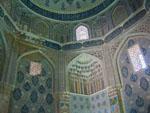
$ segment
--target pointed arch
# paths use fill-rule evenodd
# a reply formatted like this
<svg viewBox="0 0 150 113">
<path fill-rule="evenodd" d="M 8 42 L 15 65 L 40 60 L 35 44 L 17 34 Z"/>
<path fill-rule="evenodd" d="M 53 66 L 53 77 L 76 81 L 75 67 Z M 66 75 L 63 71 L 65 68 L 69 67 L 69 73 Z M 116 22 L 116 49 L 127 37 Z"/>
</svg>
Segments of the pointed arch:
<svg viewBox="0 0 150 113">
<path fill-rule="evenodd" d="M 140 108 L 135 108 L 135 107 L 135 104 L 138 106 L 139 103 L 137 102 L 139 98 L 143 103 L 147 101 L 146 98 L 142 98 L 144 97 L 148 97 L 146 96 L 150 95 L 148 87 L 149 87 L 149 83 L 148 82 L 149 78 L 148 77 L 150 74 L 150 61 L 148 60 L 149 58 L 150 53 L 149 49 L 150 41 L 150 34 L 144 33 L 134 33 L 136 34 L 131 34 L 125 37 L 123 41 L 121 43 L 115 55 L 115 66 L 116 74 L 120 80 L 121 87 L 123 96 L 123 102 L 126 103 L 125 106 L 125 111 L 127 111 L 132 112 L 134 109 L 136 109 L 137 112 L 140 111 Z M 135 46 L 135 45 L 139 45 L 140 49 L 148 67 L 146 68 L 142 68 L 141 70 L 137 71 L 134 70 L 134 63 L 130 57 L 129 49 Z M 141 104 L 142 108 L 143 106 L 144 111 L 141 112 L 147 112 L 147 109 L 148 105 L 146 104 Z M 132 103 L 131 102 L 131 101 L 135 102 L 136 100 L 136 103 Z M 116 81 L 118 80 L 116 76 Z M 137 60 L 140 59 L 139 57 Z M 135 57 L 137 57 L 136 55 Z M 136 53 L 136 50 L 135 51 Z M 142 97 L 141 96 L 142 94 Z M 127 105 L 129 106 L 126 106 Z"/>
<path fill-rule="evenodd" d="M 86 53 L 82 53 L 76 57 L 68 64 L 67 69 L 68 76 L 69 86 L 69 91 L 73 93 L 88 94 L 92 94 L 105 88 L 104 77 L 102 65 L 102 61 L 100 60 L 96 57 Z"/>
<path fill-rule="evenodd" d="M 15 86 L 12 92 L 11 107 L 11 112 L 15 112 L 16 110 L 22 112 L 22 108 L 23 110 L 25 105 L 30 112 L 34 112 L 27 103 L 26 105 L 27 101 L 28 103 L 34 105 L 31 107 L 36 108 L 40 111 L 41 108 L 43 110 L 41 111 L 46 111 L 46 109 L 51 109 L 52 112 L 55 112 L 56 103 L 55 102 L 55 75 L 53 63 L 44 53 L 39 50 L 36 50 L 34 51 L 27 52 L 20 56 L 17 61 L 17 67 L 15 81 L 14 86 L 15 84 Z M 29 72 L 31 64 L 31 62 L 35 62 L 42 65 L 41 66 L 42 70 L 40 74 L 39 72 L 38 75 L 31 75 Z M 23 103 L 21 104 L 17 101 L 22 101 Z M 17 107 L 17 108 L 15 107 L 16 105 Z"/>
<path fill-rule="evenodd" d="M 81 40 L 85 40 L 90 39 L 90 34 L 89 27 L 85 24 L 81 24 L 75 27 L 75 33 L 76 39 L 77 41 Z"/>
</svg>

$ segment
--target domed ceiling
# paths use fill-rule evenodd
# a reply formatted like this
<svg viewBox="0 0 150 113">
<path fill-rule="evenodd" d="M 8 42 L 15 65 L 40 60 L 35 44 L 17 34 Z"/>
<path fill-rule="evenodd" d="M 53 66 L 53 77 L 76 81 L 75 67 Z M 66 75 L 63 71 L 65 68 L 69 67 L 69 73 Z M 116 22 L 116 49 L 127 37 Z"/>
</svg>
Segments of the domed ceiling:
<svg viewBox="0 0 150 113">
<path fill-rule="evenodd" d="M 73 61 L 69 63 L 68 67 L 69 75 L 71 76 L 75 76 L 82 77 L 80 76 L 85 77 L 89 77 L 94 75 L 95 77 L 98 73 L 99 75 L 97 76 L 100 76 L 100 72 L 102 72 L 101 61 L 96 57 L 86 53 L 83 53 L 81 54 L 72 60 Z"/>
<path fill-rule="evenodd" d="M 22 3 L 35 12 L 43 16 L 47 17 L 51 19 L 65 21 L 72 21 L 85 19 L 95 15 L 101 12 L 106 8 L 118 0 L 20 0 Z"/>
<path fill-rule="evenodd" d="M 76 41 L 76 37 L 75 32 L 76 27 L 82 24 L 87 25 L 88 29 L 89 27 L 90 39 L 104 39 L 106 36 L 111 38 L 111 35 L 107 35 L 116 29 L 115 28 L 124 22 L 127 21 L 127 24 L 132 23 L 132 21 L 127 19 L 135 16 L 131 16 L 136 14 L 135 12 L 145 8 L 144 2 L 145 3 L 147 8 L 149 3 L 144 0 L 1 0 L 0 5 L 7 13 L 11 19 L 14 24 L 15 25 L 21 30 L 27 32 L 32 33 L 42 39 L 51 40 L 61 43 L 66 43 Z M 10 23 L 7 18 L 4 18 L 5 21 L 11 25 L 11 21 Z M 63 48 L 68 48 L 68 46 L 67 46 Z M 118 31 L 113 34 L 112 35 L 113 35 L 118 32 Z M 123 29 L 121 28 L 120 32 Z M 48 18 L 43 18 L 46 17 Z"/>
</svg>

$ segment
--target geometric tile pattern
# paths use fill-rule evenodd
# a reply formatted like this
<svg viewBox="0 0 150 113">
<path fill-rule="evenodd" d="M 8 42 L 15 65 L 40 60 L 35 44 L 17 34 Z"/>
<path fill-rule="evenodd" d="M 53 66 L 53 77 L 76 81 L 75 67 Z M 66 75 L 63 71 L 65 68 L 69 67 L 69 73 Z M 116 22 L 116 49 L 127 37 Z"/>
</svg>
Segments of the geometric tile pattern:
<svg viewBox="0 0 150 113">
<path fill-rule="evenodd" d="M 26 58 L 22 58 L 18 66 L 18 70 L 15 87 L 12 93 L 11 110 L 10 112 L 13 113 L 50 113 L 54 112 L 55 108 L 53 90 L 53 82 L 52 84 L 53 76 L 53 72 L 51 64 L 50 66 L 47 60 L 43 59 L 40 61 L 40 65 L 36 65 L 35 63 L 36 66 L 40 66 L 40 73 L 38 73 L 38 76 L 32 76 L 30 72 L 30 60 Z M 35 71 L 34 75 L 36 73 Z"/>
<path fill-rule="evenodd" d="M 52 19 L 64 21 L 72 21 L 79 20 L 87 18 L 91 16 L 93 16 L 102 11 L 114 2 L 117 0 L 105 0 L 101 1 L 97 0 L 96 2 L 96 0 L 92 0 L 92 1 L 88 7 L 86 6 L 83 7 L 82 6 L 83 4 L 84 6 L 86 1 L 83 1 L 85 2 L 81 4 L 79 1 L 75 2 L 75 5 L 77 5 L 72 7 L 66 8 L 66 7 L 65 2 L 62 2 L 62 4 L 60 4 L 60 10 L 56 9 L 52 10 L 53 9 L 48 10 L 48 8 L 47 4 L 50 5 L 51 5 L 51 4 L 47 2 L 48 3 L 46 3 L 41 6 L 40 7 L 39 2 L 31 0 L 21 0 L 27 7 L 39 14 Z M 69 10 L 66 14 L 65 11 L 64 11 L 60 13 L 60 11 L 69 9 L 70 10 L 75 7 L 77 7 L 74 10 L 69 12 Z M 85 11 L 84 12 L 82 8 L 84 8 L 85 7 L 87 8 L 86 9 Z M 94 4 L 95 4 L 95 7 L 91 8 L 91 7 Z M 53 5 L 49 7 L 51 8 L 56 4 L 53 4 Z M 73 13 L 72 13 L 73 11 L 77 11 Z M 57 3 L 57 7 L 59 6 Z M 88 9 L 87 9 L 89 6 L 90 8 Z M 82 9 L 81 11 L 80 13 L 80 9 Z M 94 3 L 96 3 L 97 1 L 97 4 Z"/>
<path fill-rule="evenodd" d="M 119 66 L 121 70 L 121 75 L 123 86 L 123 99 L 125 104 L 125 108 L 127 113 L 148 113 L 150 112 L 149 108 L 150 102 L 149 94 L 150 96 L 150 89 L 149 84 L 150 78 L 149 74 L 150 70 L 149 65 L 150 67 L 150 59 L 149 61 L 150 55 L 150 48 L 149 50 L 150 40 L 148 39 L 140 36 L 136 36 L 136 37 L 129 39 L 124 47 L 121 52 L 119 60 Z M 131 64 L 131 59 L 126 60 L 128 59 L 126 58 L 130 58 L 128 52 L 128 48 L 138 44 L 141 51 L 141 55 L 143 56 L 143 59 L 145 62 L 146 67 L 144 68 L 140 68 L 137 72 L 135 71 L 132 63 L 134 63 L 133 61 Z"/>
<path fill-rule="evenodd" d="M 84 95 L 71 93 L 70 100 L 70 112 L 73 113 L 111 113 L 110 101 L 109 98 L 107 90 L 103 90 L 91 95 Z"/>
</svg>

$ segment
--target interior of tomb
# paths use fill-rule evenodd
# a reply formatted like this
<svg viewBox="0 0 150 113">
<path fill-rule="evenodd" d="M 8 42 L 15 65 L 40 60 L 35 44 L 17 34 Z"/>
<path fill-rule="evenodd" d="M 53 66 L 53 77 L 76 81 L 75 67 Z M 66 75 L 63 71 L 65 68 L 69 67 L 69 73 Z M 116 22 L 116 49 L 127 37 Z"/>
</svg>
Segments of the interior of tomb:
<svg viewBox="0 0 150 113">
<path fill-rule="evenodd" d="M 0 113 L 150 113 L 150 0 L 0 0 Z"/>
</svg>

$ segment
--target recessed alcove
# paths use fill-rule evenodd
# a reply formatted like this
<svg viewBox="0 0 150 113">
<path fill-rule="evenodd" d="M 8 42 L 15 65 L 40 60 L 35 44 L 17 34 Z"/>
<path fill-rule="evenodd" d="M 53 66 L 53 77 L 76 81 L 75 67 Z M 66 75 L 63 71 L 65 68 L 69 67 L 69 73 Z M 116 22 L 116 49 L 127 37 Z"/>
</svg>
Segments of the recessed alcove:
<svg viewBox="0 0 150 113">
<path fill-rule="evenodd" d="M 0 113 L 150 113 L 150 108 L 150 46 L 150 4 L 149 0 L 1 0 L 0 5 L 0 101 Z"/>
</svg>

